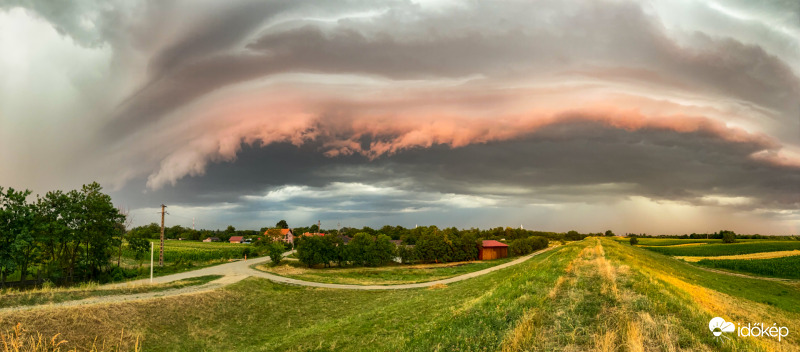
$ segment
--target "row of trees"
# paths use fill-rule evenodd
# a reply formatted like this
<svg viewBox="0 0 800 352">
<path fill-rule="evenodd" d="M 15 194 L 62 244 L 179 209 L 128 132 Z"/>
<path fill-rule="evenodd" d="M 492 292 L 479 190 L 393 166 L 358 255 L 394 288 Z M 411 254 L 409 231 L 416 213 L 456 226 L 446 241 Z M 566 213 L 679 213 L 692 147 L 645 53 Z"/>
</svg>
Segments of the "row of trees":
<svg viewBox="0 0 800 352">
<path fill-rule="evenodd" d="M 358 233 L 345 245 L 342 237 L 334 235 L 302 237 L 295 239 L 298 259 L 309 267 L 321 264 L 329 268 L 333 262 L 340 266 L 347 264 L 361 266 L 377 266 L 384 265 L 393 260 L 395 255 L 396 247 L 386 235 L 373 236 L 366 233 Z"/>
<path fill-rule="evenodd" d="M 340 266 L 344 265 L 365 266 L 378 266 L 387 264 L 395 258 L 399 258 L 404 263 L 430 262 L 437 263 L 478 260 L 481 241 L 474 233 L 454 230 L 426 233 L 419 237 L 414 245 L 404 245 L 396 246 L 388 235 L 381 234 L 373 235 L 365 232 L 357 233 L 346 245 L 343 240 L 344 236 L 333 235 L 304 237 L 297 238 L 295 242 L 298 258 L 303 263 L 309 266 L 322 265 L 329 267 L 334 263 Z M 523 255 L 547 247 L 548 241 L 545 237 L 534 236 L 513 240 L 510 246 L 512 255 Z"/>
<path fill-rule="evenodd" d="M 95 279 L 102 273 L 108 271 L 111 265 L 111 259 L 120 253 L 125 228 L 124 224 L 126 216 L 113 206 L 110 196 L 103 193 L 100 185 L 96 182 L 65 193 L 59 189 L 38 197 L 33 201 L 28 201 L 31 191 L 18 191 L 12 188 L 5 189 L 0 186 L 0 284 L 4 285 L 8 276 L 19 272 L 19 280 L 26 280 L 32 273 L 32 269 L 36 268 L 36 275 L 58 280 Z"/>
<path fill-rule="evenodd" d="M 610 230 L 605 233 L 580 233 L 574 230 L 564 233 L 537 231 L 506 227 L 499 227 L 488 229 L 471 228 L 469 229 L 460 229 L 453 227 L 440 229 L 438 226 L 421 226 L 413 228 L 407 228 L 400 226 L 387 226 L 377 229 L 366 227 L 360 229 L 347 227 L 339 229 L 323 230 L 326 234 L 340 235 L 352 237 L 358 233 L 366 233 L 375 236 L 382 234 L 389 236 L 393 240 L 401 240 L 403 244 L 414 245 L 422 238 L 430 234 L 435 233 L 457 234 L 459 236 L 470 235 L 476 238 L 511 241 L 521 238 L 527 238 L 533 236 L 543 237 L 551 240 L 560 241 L 564 240 L 569 241 L 581 240 L 588 236 L 592 236 L 615 235 Z M 294 234 L 303 233 L 295 229 Z"/>
</svg>

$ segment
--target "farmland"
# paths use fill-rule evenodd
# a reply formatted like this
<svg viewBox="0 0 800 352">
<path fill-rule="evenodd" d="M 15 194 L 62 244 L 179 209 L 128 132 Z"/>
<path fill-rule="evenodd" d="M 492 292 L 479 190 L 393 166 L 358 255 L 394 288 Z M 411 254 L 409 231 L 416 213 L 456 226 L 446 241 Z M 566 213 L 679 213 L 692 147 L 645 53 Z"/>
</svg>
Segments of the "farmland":
<svg viewBox="0 0 800 352">
<path fill-rule="evenodd" d="M 671 256 L 713 256 L 736 255 L 765 252 L 783 251 L 800 249 L 800 241 L 748 241 L 748 242 L 725 244 L 712 244 L 692 246 L 660 246 L 648 247 L 647 249 L 655 252 Z"/>
<path fill-rule="evenodd" d="M 800 255 L 786 257 L 765 259 L 704 259 L 697 262 L 697 264 L 706 267 L 748 273 L 762 276 L 791 279 L 800 279 Z"/>
<path fill-rule="evenodd" d="M 164 262 L 186 262 L 237 259 L 243 258 L 245 254 L 251 256 L 256 255 L 252 245 L 231 243 L 216 242 L 179 241 L 171 240 L 167 240 L 164 246 Z M 123 256 L 127 258 L 134 258 L 135 253 L 126 248 L 123 251 Z M 159 240 L 150 240 L 154 243 L 155 249 L 155 260 L 158 260 Z M 145 258 L 149 261 L 149 250 Z"/>
<path fill-rule="evenodd" d="M 164 242 L 164 267 L 158 266 L 159 240 L 150 240 L 155 244 L 154 259 L 156 264 L 154 271 L 154 276 L 160 276 L 202 268 L 244 258 L 244 256 L 255 257 L 257 253 L 252 245 L 215 242 L 178 241 L 172 240 Z M 128 270 L 124 279 L 135 279 L 149 277 L 150 272 L 149 265 L 150 255 L 149 251 L 138 259 L 134 258 L 136 254 L 126 247 L 122 252 L 122 263 Z M 124 278 L 118 277 L 115 281 L 120 281 Z"/>
<path fill-rule="evenodd" d="M 61 332 L 71 346 L 89 346 L 96 336 L 101 341 L 122 341 L 123 349 L 130 348 L 138 335 L 146 351 L 276 351 L 394 351 L 577 350 L 795 350 L 800 348 L 800 335 L 793 333 L 781 342 L 732 336 L 730 341 L 715 340 L 708 330 L 708 319 L 718 315 L 734 321 L 762 321 L 794 326 L 800 319 L 800 289 L 796 285 L 717 274 L 648 250 L 605 239 L 589 238 L 551 250 L 518 265 L 444 287 L 390 291 L 363 291 L 312 288 L 282 285 L 254 277 L 206 294 L 166 298 L 149 301 L 0 314 L 0 330 L 19 322 L 32 331 L 40 331 L 46 336 Z"/>
<path fill-rule="evenodd" d="M 342 284 L 369 285 L 377 284 L 379 285 L 422 282 L 438 280 L 484 269 L 511 261 L 515 258 L 506 258 L 488 261 L 459 262 L 439 264 L 395 265 L 384 267 L 354 267 L 311 269 L 307 268 L 294 260 L 277 266 L 267 265 L 259 265 L 257 269 L 283 276 L 307 281 Z"/>
</svg>

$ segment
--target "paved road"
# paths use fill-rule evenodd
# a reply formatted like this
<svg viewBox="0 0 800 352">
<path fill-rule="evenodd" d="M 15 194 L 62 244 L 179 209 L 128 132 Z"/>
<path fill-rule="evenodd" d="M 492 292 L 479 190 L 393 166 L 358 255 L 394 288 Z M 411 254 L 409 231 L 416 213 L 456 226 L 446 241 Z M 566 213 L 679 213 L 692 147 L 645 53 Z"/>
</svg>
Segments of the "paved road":
<svg viewBox="0 0 800 352">
<path fill-rule="evenodd" d="M 559 246 L 553 246 L 528 255 L 509 262 L 478 271 L 440 280 L 421 283 L 389 285 L 355 285 L 320 283 L 300 280 L 279 276 L 250 268 L 250 266 L 268 261 L 270 257 L 264 257 L 232 262 L 187 272 L 153 278 L 153 284 L 162 284 L 189 278 L 211 275 L 222 275 L 223 277 L 206 284 L 156 292 L 149 292 L 125 295 L 118 295 L 95 297 L 80 300 L 44 305 L 11 307 L 0 309 L 0 313 L 24 310 L 30 310 L 54 307 L 62 307 L 86 305 L 104 303 L 116 303 L 137 300 L 208 292 L 242 280 L 248 277 L 260 277 L 279 283 L 301 286 L 337 289 L 364 290 L 389 290 L 423 288 L 437 285 L 454 283 L 483 275 L 521 263 L 536 255 L 552 250 Z M 109 289 L 130 286 L 148 285 L 151 279 L 145 279 L 125 283 L 105 285 L 100 288 Z"/>
</svg>

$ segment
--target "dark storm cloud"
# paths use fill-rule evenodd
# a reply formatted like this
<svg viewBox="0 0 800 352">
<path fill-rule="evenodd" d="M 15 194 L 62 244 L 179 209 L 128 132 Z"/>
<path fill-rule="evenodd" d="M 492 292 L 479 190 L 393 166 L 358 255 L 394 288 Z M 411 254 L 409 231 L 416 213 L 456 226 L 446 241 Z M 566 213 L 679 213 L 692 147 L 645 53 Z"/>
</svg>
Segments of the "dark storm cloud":
<svg viewBox="0 0 800 352">
<path fill-rule="evenodd" d="M 718 205 L 706 196 L 752 199 L 743 208 L 785 209 L 800 206 L 800 171 L 753 160 L 751 154 L 774 147 L 763 141 L 730 142 L 704 131 L 689 133 L 649 129 L 632 132 L 587 122 L 572 122 L 550 126 L 521 139 L 451 148 L 440 146 L 425 149 L 417 148 L 372 161 L 356 155 L 333 158 L 320 157 L 319 146 L 307 145 L 300 148 L 286 144 L 244 149 L 235 163 L 212 165 L 203 177 L 191 178 L 157 192 L 166 202 L 192 206 L 213 203 L 229 203 L 242 205 L 241 211 L 259 211 L 303 207 L 356 213 L 395 212 L 414 206 L 424 207 L 432 192 L 502 199 L 504 205 L 533 203 L 589 202 L 637 195 L 659 200 L 679 201 L 699 205 Z M 366 194 L 338 193 L 330 187 L 338 183 L 355 183 L 393 190 L 399 194 Z M 306 187 L 295 196 L 272 203 L 253 200 L 280 189 L 286 185 Z M 134 206 L 148 206 L 144 202 Z"/>
<path fill-rule="evenodd" d="M 56 188 L 86 177 L 119 187 L 113 195 L 131 208 L 146 209 L 165 202 L 174 206 L 176 216 L 187 209 L 218 208 L 233 222 L 286 211 L 332 218 L 342 214 L 361 219 L 387 219 L 399 212 L 433 219 L 440 214 L 459 219 L 499 217 L 500 209 L 516 209 L 512 221 L 531 205 L 609 204 L 636 197 L 692 206 L 717 206 L 728 210 L 721 220 L 736 212 L 786 214 L 796 229 L 800 202 L 800 44 L 800 5 L 791 1 L 756 2 L 739 0 L 708 2 L 588 1 L 430 2 L 402 1 L 110 1 L 30 1 L 3 1 L 0 46 L 5 53 L 0 66 L 0 165 L 0 177 L 21 186 Z M 594 210 L 584 210 L 578 216 L 591 217 Z"/>
<path fill-rule="evenodd" d="M 680 44 L 667 36 L 657 19 L 644 13 L 640 6 L 630 3 L 585 3 L 580 7 L 546 2 L 554 11 L 544 13 L 531 10 L 527 3 L 510 3 L 503 7 L 480 4 L 454 10 L 446 16 L 422 13 L 412 6 L 399 6 L 370 21 L 341 21 L 334 24 L 317 24 L 313 21 L 298 20 L 289 24 L 271 26 L 242 50 L 229 50 L 257 27 L 288 7 L 281 4 L 250 4 L 222 13 L 185 38 L 156 54 L 149 64 L 152 79 L 122 105 L 111 126 L 112 131 L 127 132 L 134 126 L 143 126 L 171 111 L 211 92 L 233 84 L 279 73 L 298 72 L 367 74 L 402 80 L 479 75 L 502 83 L 510 75 L 541 75 L 589 66 L 605 70 L 621 67 L 646 68 L 688 85 L 714 93 L 730 95 L 780 111 L 792 117 L 799 115 L 800 80 L 784 62 L 756 45 L 743 43 L 731 38 L 713 38 L 698 32 Z M 796 118 L 786 122 L 797 124 Z"/>
</svg>

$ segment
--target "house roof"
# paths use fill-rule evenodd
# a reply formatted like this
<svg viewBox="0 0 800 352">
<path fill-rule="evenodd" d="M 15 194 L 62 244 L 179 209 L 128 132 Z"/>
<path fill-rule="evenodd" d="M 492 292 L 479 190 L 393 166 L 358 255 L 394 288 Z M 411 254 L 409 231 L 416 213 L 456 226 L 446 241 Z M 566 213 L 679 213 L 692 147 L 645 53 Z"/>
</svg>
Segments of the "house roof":
<svg viewBox="0 0 800 352">
<path fill-rule="evenodd" d="M 229 241 L 241 241 L 243 240 L 243 236 L 234 236 L 230 237 Z"/>
<path fill-rule="evenodd" d="M 489 248 L 494 247 L 507 247 L 509 246 L 505 244 L 495 240 L 483 240 L 482 243 L 482 247 L 486 248 L 489 247 Z"/>
<path fill-rule="evenodd" d="M 325 236 L 325 234 L 323 233 L 314 233 L 306 232 L 302 235 L 307 237 L 310 236 Z"/>
<path fill-rule="evenodd" d="M 285 235 L 292 232 L 291 229 L 281 229 L 281 235 Z"/>
<path fill-rule="evenodd" d="M 215 240 L 219 240 L 219 238 L 217 237 L 209 237 L 205 239 Z"/>
</svg>

